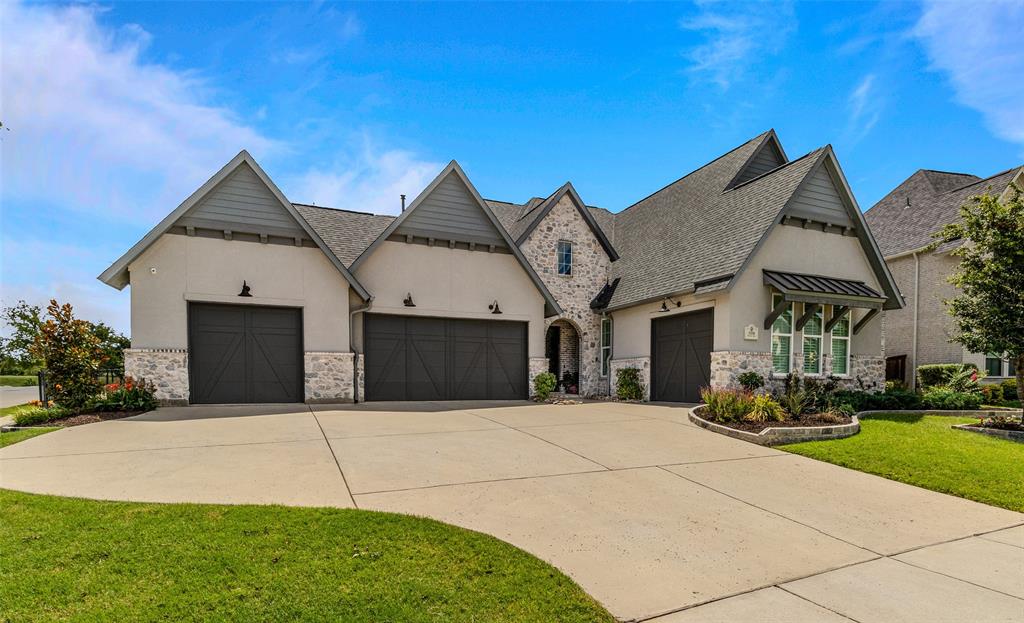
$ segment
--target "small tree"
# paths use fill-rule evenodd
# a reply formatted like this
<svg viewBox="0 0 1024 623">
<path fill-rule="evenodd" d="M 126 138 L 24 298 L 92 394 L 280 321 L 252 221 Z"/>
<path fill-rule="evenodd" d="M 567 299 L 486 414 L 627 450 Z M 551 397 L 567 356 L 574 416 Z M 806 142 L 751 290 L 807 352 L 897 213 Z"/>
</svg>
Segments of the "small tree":
<svg viewBox="0 0 1024 623">
<path fill-rule="evenodd" d="M 42 323 L 40 307 L 28 304 L 23 299 L 13 306 L 5 307 L 0 312 L 0 316 L 10 336 L 0 339 L 0 353 L 2 353 L 4 373 L 31 373 L 40 367 L 40 361 L 32 352 L 32 347 L 38 335 Z"/>
<path fill-rule="evenodd" d="M 946 226 L 933 236 L 939 240 L 933 247 L 941 243 L 962 242 L 952 253 L 961 259 L 949 281 L 960 288 L 960 294 L 947 302 L 950 312 L 955 319 L 957 332 L 953 339 L 974 352 L 1007 354 L 1015 364 L 1018 396 L 1024 388 L 1024 202 L 1020 188 L 1013 184 L 1010 200 L 1003 202 L 988 194 L 973 197 L 960 208 L 960 221 Z"/>
<path fill-rule="evenodd" d="M 103 357 L 99 340 L 93 332 L 93 325 L 87 321 L 74 318 L 71 304 L 59 305 L 56 300 L 51 300 L 47 310 L 47 319 L 42 325 L 32 349 L 33 353 L 44 362 L 47 370 L 48 386 L 54 401 L 59 405 L 79 412 L 99 391 L 101 385 L 96 374 Z"/>
<path fill-rule="evenodd" d="M 123 350 L 130 347 L 130 339 L 104 323 L 90 323 L 91 332 L 99 341 L 99 345 L 102 355 L 101 365 L 106 368 L 113 368 L 123 372 L 124 366 Z"/>
</svg>

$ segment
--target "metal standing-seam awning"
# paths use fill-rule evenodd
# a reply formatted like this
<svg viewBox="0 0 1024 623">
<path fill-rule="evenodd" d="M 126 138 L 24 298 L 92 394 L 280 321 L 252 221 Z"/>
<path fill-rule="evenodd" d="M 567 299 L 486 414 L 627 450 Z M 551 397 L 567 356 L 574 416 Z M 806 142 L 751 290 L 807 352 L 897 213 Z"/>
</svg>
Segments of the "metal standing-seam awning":
<svg viewBox="0 0 1024 623">
<path fill-rule="evenodd" d="M 853 326 L 853 333 L 857 334 L 867 322 L 882 310 L 886 297 L 863 282 L 826 276 L 775 271 L 764 269 L 763 274 L 764 284 L 775 288 L 782 296 L 782 300 L 776 305 L 765 319 L 764 328 L 769 329 L 774 321 L 782 314 L 791 302 L 805 302 L 805 313 L 796 321 L 796 329 L 800 331 L 821 305 L 833 305 L 833 314 L 824 327 L 827 333 L 850 308 L 863 308 L 869 311 Z"/>
</svg>

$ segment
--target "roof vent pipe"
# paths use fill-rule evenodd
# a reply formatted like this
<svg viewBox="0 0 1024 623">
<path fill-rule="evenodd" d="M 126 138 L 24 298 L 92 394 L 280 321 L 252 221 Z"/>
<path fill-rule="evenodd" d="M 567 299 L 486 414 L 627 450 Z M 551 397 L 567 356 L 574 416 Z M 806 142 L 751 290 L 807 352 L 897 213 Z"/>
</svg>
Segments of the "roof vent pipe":
<svg viewBox="0 0 1024 623">
<path fill-rule="evenodd" d="M 401 211 L 404 212 L 405 210 L 406 199 L 406 195 L 405 194 L 401 194 L 400 196 L 401 200 Z"/>
</svg>

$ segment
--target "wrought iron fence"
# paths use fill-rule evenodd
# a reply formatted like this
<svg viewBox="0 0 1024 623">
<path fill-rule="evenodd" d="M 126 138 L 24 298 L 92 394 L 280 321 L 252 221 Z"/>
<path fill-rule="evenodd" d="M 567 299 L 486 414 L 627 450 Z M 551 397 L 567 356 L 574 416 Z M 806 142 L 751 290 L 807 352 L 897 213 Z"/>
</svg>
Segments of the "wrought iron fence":
<svg viewBox="0 0 1024 623">
<path fill-rule="evenodd" d="M 96 377 L 103 385 L 108 385 L 114 383 L 122 383 L 124 379 L 124 373 L 123 369 L 117 368 L 105 368 L 97 370 Z M 48 383 L 48 374 L 46 369 L 37 372 L 39 401 L 45 405 L 51 398 L 51 394 Z"/>
</svg>

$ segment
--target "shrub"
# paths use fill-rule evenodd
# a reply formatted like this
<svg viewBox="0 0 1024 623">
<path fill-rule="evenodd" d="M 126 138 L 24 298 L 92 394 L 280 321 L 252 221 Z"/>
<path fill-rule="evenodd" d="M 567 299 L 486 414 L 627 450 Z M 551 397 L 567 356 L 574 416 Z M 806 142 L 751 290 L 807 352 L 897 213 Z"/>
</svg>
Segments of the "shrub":
<svg viewBox="0 0 1024 623">
<path fill-rule="evenodd" d="M 980 388 L 983 396 L 985 404 L 994 405 L 998 405 L 1002 403 L 1004 399 L 1003 390 L 1003 386 L 996 384 L 991 385 L 984 385 Z"/>
<path fill-rule="evenodd" d="M 919 387 L 923 390 L 929 387 L 947 385 L 955 375 L 967 369 L 977 372 L 978 368 L 973 364 L 930 364 L 917 367 L 917 376 Z"/>
<path fill-rule="evenodd" d="M 156 408 L 158 404 L 154 394 L 155 390 L 153 384 L 148 384 L 144 379 L 136 380 L 129 376 L 125 378 L 123 385 L 116 383 L 105 386 L 102 394 L 92 402 L 91 408 L 96 411 L 148 411 Z"/>
<path fill-rule="evenodd" d="M 641 382 L 640 370 L 634 367 L 628 367 L 617 370 L 616 393 L 619 398 L 625 400 L 643 400 L 645 392 L 645 385 Z"/>
<path fill-rule="evenodd" d="M 92 332 L 90 322 L 74 318 L 71 304 L 60 305 L 52 299 L 47 309 L 48 319 L 43 323 L 33 345 L 33 352 L 46 363 L 48 391 L 57 404 L 78 412 L 99 392 L 100 383 L 96 377 L 102 358 L 99 340 Z"/>
<path fill-rule="evenodd" d="M 70 415 L 69 411 L 60 407 L 54 406 L 47 408 L 39 404 L 35 400 L 35 404 L 31 404 L 23 407 L 11 414 L 16 426 L 35 426 Z"/>
<path fill-rule="evenodd" d="M 751 402 L 751 411 L 744 416 L 745 420 L 753 422 L 782 421 L 785 419 L 785 414 L 781 405 L 773 399 L 770 395 L 764 394 L 754 396 Z"/>
<path fill-rule="evenodd" d="M 701 396 L 707 407 L 707 414 L 712 421 L 727 422 L 739 421 L 748 415 L 753 407 L 753 395 L 746 390 L 726 389 L 714 389 L 705 387 L 701 389 Z"/>
<path fill-rule="evenodd" d="M 889 380 L 885 382 L 885 391 L 903 391 L 908 389 L 906 384 L 901 380 Z"/>
<path fill-rule="evenodd" d="M 557 378 L 552 372 L 544 372 L 535 376 L 533 383 L 535 395 L 539 400 L 546 400 L 557 385 Z"/>
<path fill-rule="evenodd" d="M 1005 401 L 1016 400 L 1020 399 L 1015 379 L 1010 379 L 1002 382 L 1001 385 L 1003 393 L 1003 398 Z"/>
<path fill-rule="evenodd" d="M 917 409 L 921 407 L 920 397 L 915 393 L 903 390 L 894 390 L 881 393 L 875 393 L 862 391 L 851 390 L 835 392 L 831 399 L 831 406 L 837 408 L 843 405 L 848 406 L 852 412 L 885 410 L 890 411 Z"/>
<path fill-rule="evenodd" d="M 738 376 L 737 380 L 741 387 L 749 391 L 754 391 L 765 386 L 765 378 L 760 374 L 753 371 L 747 371 Z"/>
<path fill-rule="evenodd" d="M 982 394 L 974 392 L 958 392 L 946 387 L 930 387 L 922 393 L 922 402 L 925 408 L 929 409 L 952 410 L 971 410 L 978 409 L 982 402 Z"/>
<path fill-rule="evenodd" d="M 961 370 L 954 373 L 944 386 L 956 392 L 980 393 L 980 386 L 978 382 L 978 371 L 965 365 Z"/>
</svg>

